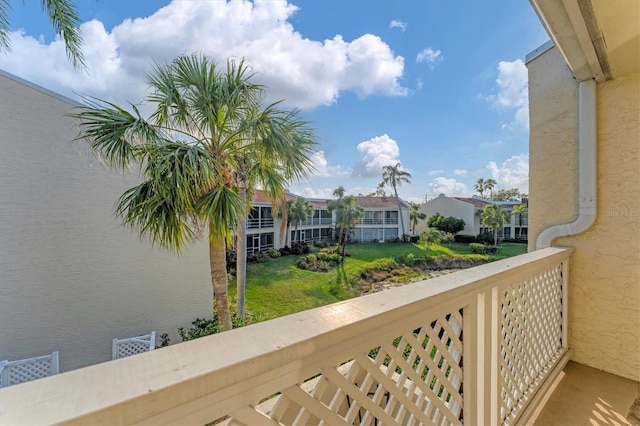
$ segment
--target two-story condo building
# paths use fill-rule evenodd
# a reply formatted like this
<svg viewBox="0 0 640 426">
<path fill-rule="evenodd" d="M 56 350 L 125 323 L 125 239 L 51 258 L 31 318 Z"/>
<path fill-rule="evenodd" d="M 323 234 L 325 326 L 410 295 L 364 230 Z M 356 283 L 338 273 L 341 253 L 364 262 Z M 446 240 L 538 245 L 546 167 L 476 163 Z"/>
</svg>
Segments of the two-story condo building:
<svg viewBox="0 0 640 426">
<path fill-rule="evenodd" d="M 328 211 L 328 199 L 306 199 L 315 208 L 312 216 L 298 224 L 289 224 L 288 235 L 280 215 L 273 213 L 272 201 L 266 198 L 262 191 L 256 191 L 252 201 L 253 206 L 247 221 L 247 253 L 255 253 L 271 248 L 280 248 L 294 241 L 303 241 L 308 242 L 333 239 L 335 224 L 335 213 Z M 382 242 L 395 240 L 407 232 L 409 225 L 409 206 L 405 201 L 400 200 L 401 209 L 398 208 L 398 200 L 394 197 L 357 197 L 358 205 L 364 209 L 364 214 L 361 220 L 356 224 L 351 237 L 352 241 L 363 242 Z M 293 200 L 299 197 L 296 194 L 287 193 L 286 198 Z M 400 230 L 404 222 L 405 231 Z M 399 220 L 402 213 L 403 221 Z"/>
<path fill-rule="evenodd" d="M 514 207 L 521 204 L 529 205 L 526 199 L 518 201 L 495 201 L 482 198 L 477 196 L 467 197 L 448 197 L 444 194 L 440 194 L 439 196 L 423 204 L 420 211 L 426 214 L 427 218 L 438 213 L 446 217 L 452 216 L 464 220 L 465 224 L 465 228 L 459 233 L 462 235 L 471 235 L 475 236 L 484 232 L 494 232 L 489 228 L 483 227 L 480 218 L 480 214 L 484 207 L 493 204 L 500 205 L 509 215 L 509 220 L 498 232 L 498 238 L 527 240 L 528 236 L 528 222 L 527 213 L 519 214 L 514 211 Z M 427 229 L 426 221 L 421 221 L 416 227 L 416 232 L 421 233 Z"/>
</svg>

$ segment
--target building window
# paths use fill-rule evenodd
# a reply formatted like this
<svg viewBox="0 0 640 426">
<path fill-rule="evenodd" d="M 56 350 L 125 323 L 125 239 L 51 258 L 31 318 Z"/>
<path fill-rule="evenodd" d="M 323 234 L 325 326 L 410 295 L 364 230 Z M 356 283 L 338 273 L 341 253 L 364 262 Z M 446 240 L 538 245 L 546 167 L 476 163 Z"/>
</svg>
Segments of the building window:
<svg viewBox="0 0 640 426">
<path fill-rule="evenodd" d="M 247 219 L 246 229 L 272 228 L 274 224 L 271 207 L 252 207 Z"/>
<path fill-rule="evenodd" d="M 274 236 L 274 232 L 269 233 L 255 234 L 248 234 L 246 238 L 247 244 L 247 254 L 253 254 L 259 252 L 264 251 L 269 248 L 273 248 Z"/>
<path fill-rule="evenodd" d="M 397 225 L 398 223 L 398 211 L 385 211 L 385 224 Z"/>
</svg>

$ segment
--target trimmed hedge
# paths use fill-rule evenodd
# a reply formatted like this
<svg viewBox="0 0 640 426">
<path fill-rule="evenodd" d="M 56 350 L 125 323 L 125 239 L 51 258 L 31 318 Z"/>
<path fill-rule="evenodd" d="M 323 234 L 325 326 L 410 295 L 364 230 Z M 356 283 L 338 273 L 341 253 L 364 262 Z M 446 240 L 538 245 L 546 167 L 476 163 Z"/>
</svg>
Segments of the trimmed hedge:
<svg viewBox="0 0 640 426">
<path fill-rule="evenodd" d="M 477 242 L 476 241 L 476 237 L 472 235 L 455 235 L 454 238 L 455 242 L 466 244 L 473 243 Z"/>
</svg>

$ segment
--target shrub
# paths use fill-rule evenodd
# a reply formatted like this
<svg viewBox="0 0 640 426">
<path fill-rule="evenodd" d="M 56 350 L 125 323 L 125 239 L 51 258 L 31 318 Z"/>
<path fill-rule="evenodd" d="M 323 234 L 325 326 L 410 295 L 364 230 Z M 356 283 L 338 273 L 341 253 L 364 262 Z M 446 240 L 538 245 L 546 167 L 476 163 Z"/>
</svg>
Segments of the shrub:
<svg viewBox="0 0 640 426">
<path fill-rule="evenodd" d="M 442 240 L 443 241 L 449 244 L 454 241 L 455 241 L 455 237 L 453 233 L 448 232 L 443 235 Z"/>
<path fill-rule="evenodd" d="M 454 234 L 458 233 L 464 229 L 465 224 L 464 220 L 450 216 L 451 217 L 445 217 L 437 213 L 430 217 L 427 222 L 427 227 L 437 229 L 444 233 L 448 232 Z"/>
<path fill-rule="evenodd" d="M 195 339 L 213 334 L 219 333 L 219 323 L 217 315 L 211 318 L 198 318 L 192 322 L 192 327 L 186 330 L 182 327 L 179 328 L 178 332 L 182 339 L 182 341 L 186 341 Z M 245 319 L 240 319 L 234 315 L 232 318 L 232 322 L 233 328 L 239 328 L 265 319 L 264 317 L 247 313 Z M 161 336 L 161 345 L 169 346 L 170 340 L 166 334 Z M 162 337 L 167 336 L 166 340 Z"/>
<path fill-rule="evenodd" d="M 167 333 L 162 333 L 160 336 L 160 341 L 158 345 L 156 345 L 156 349 L 169 346 L 171 341 Z"/>
<path fill-rule="evenodd" d="M 484 244 L 474 243 L 470 243 L 469 246 L 472 252 L 472 253 L 489 254 L 496 254 L 500 251 L 498 246 Z"/>
<path fill-rule="evenodd" d="M 273 248 L 269 248 L 266 252 L 268 256 L 272 258 L 276 258 L 281 256 L 281 252 L 278 250 Z"/>
<path fill-rule="evenodd" d="M 296 266 L 301 269 L 308 270 L 310 269 L 310 266 L 308 260 L 306 256 L 302 256 L 304 257 L 299 257 L 296 261 Z"/>
<path fill-rule="evenodd" d="M 415 256 L 412 252 L 408 254 L 403 254 L 396 256 L 394 260 L 399 264 L 402 265 L 406 266 L 411 267 L 414 265 L 415 260 Z"/>
<path fill-rule="evenodd" d="M 477 243 L 486 244 L 493 244 L 494 240 L 494 237 L 492 233 L 488 232 L 484 232 L 476 236 L 476 241 Z"/>
<path fill-rule="evenodd" d="M 328 272 L 331 268 L 331 266 L 327 261 L 319 260 L 316 264 L 316 270 L 320 272 Z"/>
<path fill-rule="evenodd" d="M 319 240 L 314 243 L 315 246 L 319 248 L 326 248 L 329 246 L 329 242 L 325 240 Z"/>
<path fill-rule="evenodd" d="M 476 237 L 472 235 L 455 235 L 454 238 L 455 242 L 466 244 L 473 243 L 477 242 L 476 241 Z"/>
<path fill-rule="evenodd" d="M 264 263 L 268 261 L 269 260 L 269 256 L 264 252 L 259 252 L 257 253 L 256 254 L 256 262 L 259 263 Z"/>
<path fill-rule="evenodd" d="M 499 252 L 499 248 L 498 246 L 488 245 L 489 246 L 485 246 L 485 253 L 488 254 L 496 254 Z"/>
<path fill-rule="evenodd" d="M 486 247 L 488 247 L 484 244 L 476 243 L 470 243 L 469 246 L 472 253 L 483 254 L 487 253 L 486 252 Z"/>
<path fill-rule="evenodd" d="M 279 249 L 280 254 L 283 256 L 287 256 L 291 254 L 291 250 L 290 247 L 289 247 L 285 245 L 285 246 Z"/>
<path fill-rule="evenodd" d="M 296 241 L 292 243 L 291 248 L 291 254 L 293 255 L 297 255 L 306 254 L 310 252 L 310 249 L 306 243 L 307 242 L 301 241 Z"/>
<path fill-rule="evenodd" d="M 301 269 L 313 271 L 328 272 L 331 268 L 333 266 L 338 264 L 340 260 L 340 256 L 335 253 L 329 254 L 320 252 L 318 255 L 312 254 L 307 254 L 309 255 L 299 257 L 296 262 L 296 266 Z"/>
</svg>

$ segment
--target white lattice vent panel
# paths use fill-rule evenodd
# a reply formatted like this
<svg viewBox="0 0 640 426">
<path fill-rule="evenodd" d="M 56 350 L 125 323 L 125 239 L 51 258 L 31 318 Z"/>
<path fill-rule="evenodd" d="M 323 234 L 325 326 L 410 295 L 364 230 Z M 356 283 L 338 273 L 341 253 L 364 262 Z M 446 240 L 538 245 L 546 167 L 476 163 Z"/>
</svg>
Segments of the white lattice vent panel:
<svg viewBox="0 0 640 426">
<path fill-rule="evenodd" d="M 8 370 L 9 382 L 13 384 L 21 383 L 40 378 L 45 377 L 50 375 L 52 370 L 51 360 L 47 359 L 32 363 L 18 364 L 14 365 L 6 369 Z"/>
<path fill-rule="evenodd" d="M 462 424 L 463 419 L 462 370 L 462 312 L 457 310 L 387 341 L 336 366 L 325 365 L 316 377 L 281 390 L 280 394 L 256 406 L 248 406 L 232 414 L 233 419 L 229 419 L 224 423 L 235 425 L 270 424 L 293 425 L 451 425 Z"/>
<path fill-rule="evenodd" d="M 149 351 L 150 350 L 150 346 L 149 342 L 144 342 L 129 341 L 118 344 L 118 358 L 121 358 Z"/>
<path fill-rule="evenodd" d="M 501 409 L 502 419 L 507 419 L 528 390 L 533 386 L 536 379 L 560 350 L 562 345 L 562 265 L 559 264 L 506 288 L 502 294 L 501 307 L 501 364 L 500 369 L 502 405 Z"/>
</svg>

